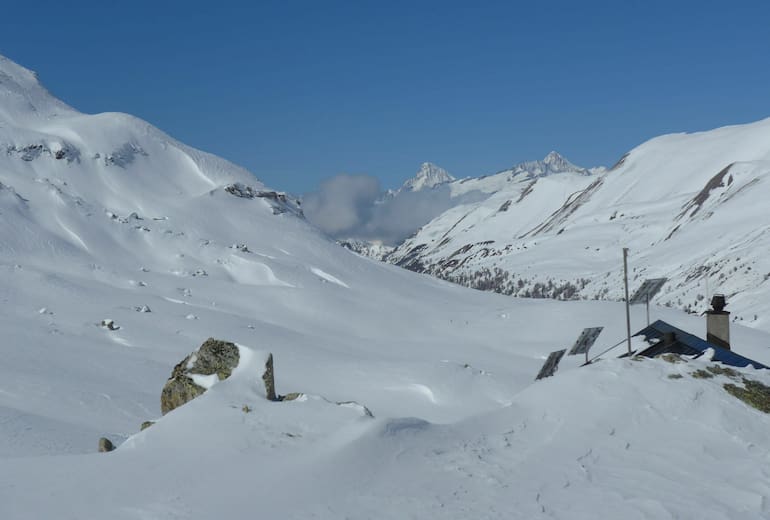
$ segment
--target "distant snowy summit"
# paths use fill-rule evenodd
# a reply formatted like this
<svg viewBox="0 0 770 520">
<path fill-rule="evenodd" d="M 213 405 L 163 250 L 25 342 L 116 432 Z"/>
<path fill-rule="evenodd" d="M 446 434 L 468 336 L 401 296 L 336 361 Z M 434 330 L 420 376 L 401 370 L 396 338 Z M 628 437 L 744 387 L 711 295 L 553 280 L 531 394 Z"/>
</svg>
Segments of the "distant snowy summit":
<svg viewBox="0 0 770 520">
<path fill-rule="evenodd" d="M 524 177 L 529 178 L 544 177 L 550 175 L 570 172 L 571 173 L 579 173 L 585 175 L 590 175 L 594 173 L 599 173 L 605 169 L 601 167 L 590 169 L 578 166 L 572 163 L 556 151 L 550 151 L 543 160 L 528 161 L 520 163 L 510 169 L 504 172 L 520 178 Z"/>
<path fill-rule="evenodd" d="M 414 192 L 431 188 L 454 181 L 456 179 L 444 169 L 430 162 L 426 162 L 421 165 L 420 169 L 414 177 L 404 182 L 404 183 L 398 191 L 410 191 Z"/>
<path fill-rule="evenodd" d="M 467 190 L 457 189 L 457 185 L 471 182 L 478 179 L 503 178 L 520 180 L 524 178 L 530 179 L 564 173 L 577 173 L 583 175 L 599 174 L 607 170 L 603 167 L 589 168 L 577 166 L 555 151 L 551 151 L 541 160 L 536 160 L 521 162 L 510 168 L 501 171 L 496 174 L 477 177 L 470 177 L 458 180 L 444 169 L 430 162 L 423 163 L 415 176 L 405 181 L 399 189 L 391 192 L 393 194 L 404 192 L 416 192 L 444 185 L 449 185 L 453 187 L 452 192 L 454 196 Z M 495 191 L 482 188 L 481 191 Z"/>
<path fill-rule="evenodd" d="M 430 162 L 423 163 L 415 176 L 405 181 L 400 188 L 388 191 L 375 202 L 373 211 L 380 219 L 375 223 L 371 223 L 358 233 L 352 232 L 347 236 L 335 236 L 341 245 L 358 253 L 375 259 L 390 261 L 391 247 L 400 245 L 404 239 L 415 233 L 441 214 L 456 208 L 483 201 L 498 193 L 514 190 L 522 183 L 528 183 L 535 179 L 552 176 L 587 178 L 607 170 L 603 168 L 583 168 L 572 163 L 556 152 L 551 152 L 544 159 L 524 162 L 495 174 L 457 179 L 442 168 Z M 397 226 L 400 236 L 386 233 Z"/>
</svg>

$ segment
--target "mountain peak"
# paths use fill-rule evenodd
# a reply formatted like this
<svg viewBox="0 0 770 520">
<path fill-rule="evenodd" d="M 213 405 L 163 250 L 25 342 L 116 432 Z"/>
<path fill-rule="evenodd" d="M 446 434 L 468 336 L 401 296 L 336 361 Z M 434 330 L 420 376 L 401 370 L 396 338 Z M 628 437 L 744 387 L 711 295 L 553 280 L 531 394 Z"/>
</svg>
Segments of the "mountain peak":
<svg viewBox="0 0 770 520">
<path fill-rule="evenodd" d="M 76 111 L 50 94 L 47 90 L 39 81 L 36 73 L 16 63 L 4 56 L 0 55 L 0 96 L 4 99 L 0 109 L 0 120 L 18 120 L 37 117 L 48 118 L 67 113 L 75 113 Z"/>
<path fill-rule="evenodd" d="M 556 151 L 550 151 L 545 157 L 542 162 L 549 164 L 554 164 L 569 163 L 566 159 Z"/>
<path fill-rule="evenodd" d="M 8 58 L 0 54 L 0 76 L 5 84 L 6 80 L 11 79 L 18 83 L 37 83 L 37 74 L 34 72 L 14 62 Z"/>
<path fill-rule="evenodd" d="M 575 172 L 587 174 L 590 173 L 587 169 L 575 165 L 555 151 L 551 151 L 541 161 L 528 161 L 520 163 L 512 168 L 511 170 L 514 175 L 524 174 L 528 177 L 537 177 L 566 172 Z"/>
<path fill-rule="evenodd" d="M 403 190 L 414 191 L 419 191 L 426 188 L 430 189 L 438 185 L 453 181 L 455 178 L 442 168 L 430 162 L 424 162 L 415 176 L 404 183 L 399 191 Z"/>
</svg>

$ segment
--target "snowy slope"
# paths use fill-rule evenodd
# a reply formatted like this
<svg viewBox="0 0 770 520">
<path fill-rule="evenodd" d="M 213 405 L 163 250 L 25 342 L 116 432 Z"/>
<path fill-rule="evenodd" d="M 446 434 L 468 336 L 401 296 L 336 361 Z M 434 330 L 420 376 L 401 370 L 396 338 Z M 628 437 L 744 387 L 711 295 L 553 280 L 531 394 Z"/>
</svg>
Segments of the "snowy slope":
<svg viewBox="0 0 770 520">
<path fill-rule="evenodd" d="M 621 299 L 622 285 L 618 270 L 622 247 L 629 247 L 634 289 L 646 278 L 666 277 L 670 280 L 655 302 L 699 313 L 707 308 L 707 294 L 726 293 L 736 320 L 770 331 L 770 255 L 770 222 L 767 211 L 767 199 L 770 194 L 770 118 L 756 123 L 723 128 L 707 132 L 661 136 L 627 153 L 612 170 L 552 175 L 515 182 L 501 188 L 485 200 L 452 208 L 426 225 L 387 258 L 394 263 L 471 286 L 520 296 Z"/>
<path fill-rule="evenodd" d="M 663 518 L 758 518 L 768 515 L 767 416 L 724 393 L 721 380 L 696 380 L 689 374 L 705 362 L 671 365 L 661 361 L 621 361 L 612 353 L 585 369 L 575 357 L 566 358 L 554 379 L 532 382 L 547 353 L 568 346 L 584 326 L 605 326 L 594 352 L 615 345 L 624 335 L 623 307 L 617 303 L 520 300 L 471 290 L 352 254 L 315 232 L 291 200 L 262 186 L 249 173 L 222 160 L 184 146 L 144 122 L 120 114 L 83 115 L 50 98 L 29 72 L 3 60 L 0 174 L 0 328 L 0 518 L 154 519 L 267 518 Z M 241 362 L 233 376 L 194 401 L 160 418 L 159 393 L 174 364 L 211 336 L 243 344 Z M 267 351 L 275 356 L 278 393 L 305 392 L 306 396 L 294 402 L 268 403 L 260 390 L 260 367 Z M 753 329 L 733 327 L 733 346 L 743 354 L 770 364 L 769 336 Z M 652 308 L 655 315 L 703 336 L 703 321 L 671 309 Z M 93 453 L 101 435 L 120 445 L 112 454 Z M 634 309 L 634 329 L 643 326 L 642 309 Z M 157 418 L 157 424 L 138 434 L 140 423 Z M 114 319 L 117 331 L 100 326 L 103 319 Z M 748 375 L 769 383 L 766 374 Z"/>
<path fill-rule="evenodd" d="M 35 481 L 36 487 L 17 486 L 10 510 L 14 518 L 59 517 L 63 504 L 70 518 L 202 518 L 227 517 L 336 518 L 655 518 L 758 519 L 768 515 L 767 431 L 769 416 L 732 402 L 722 388 L 727 376 L 702 381 L 691 376 L 701 363 L 671 365 L 664 361 L 608 361 L 586 369 L 568 371 L 523 390 L 501 409 L 446 425 L 414 418 L 367 417 L 359 406 L 340 407 L 314 396 L 286 404 L 267 403 L 255 391 L 252 371 L 258 363 L 240 367 L 234 376 L 136 436 L 111 455 L 5 460 L 4 471 L 13 471 L 15 483 Z M 249 413 L 240 410 L 245 402 L 253 408 Z"/>
</svg>

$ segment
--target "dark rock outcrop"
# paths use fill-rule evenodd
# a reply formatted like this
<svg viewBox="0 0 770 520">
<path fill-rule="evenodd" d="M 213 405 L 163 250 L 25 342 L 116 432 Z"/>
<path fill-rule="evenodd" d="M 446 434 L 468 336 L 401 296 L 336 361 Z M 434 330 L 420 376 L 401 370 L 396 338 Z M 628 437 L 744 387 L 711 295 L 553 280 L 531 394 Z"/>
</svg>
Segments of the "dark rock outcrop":
<svg viewBox="0 0 770 520">
<path fill-rule="evenodd" d="M 265 365 L 265 371 L 262 377 L 265 386 L 266 394 L 266 398 L 271 401 L 275 401 L 279 400 L 277 397 L 275 390 L 275 384 L 273 364 L 273 357 L 270 353 Z"/>
<path fill-rule="evenodd" d="M 104 437 L 103 437 L 99 439 L 98 446 L 98 451 L 101 452 L 109 452 L 114 451 L 115 447 L 112 442 L 108 439 Z"/>
<path fill-rule="evenodd" d="M 240 183 L 235 183 L 225 187 L 224 190 L 228 193 L 239 198 L 250 199 L 260 198 L 268 201 L 275 215 L 289 212 L 301 218 L 305 218 L 303 212 L 300 208 L 301 202 L 297 200 L 290 199 L 285 193 L 268 190 L 262 190 Z"/>
<path fill-rule="evenodd" d="M 105 319 L 101 321 L 100 326 L 109 330 L 113 331 L 120 330 L 121 327 L 117 326 L 112 319 Z"/>
<path fill-rule="evenodd" d="M 165 414 L 204 393 L 206 389 L 195 383 L 191 375 L 201 375 L 205 376 L 216 374 L 220 381 L 225 379 L 231 375 L 232 371 L 238 364 L 240 356 L 238 348 L 234 343 L 209 338 L 195 351 L 186 357 L 175 366 L 170 377 L 163 388 L 161 396 L 161 413 Z"/>
</svg>

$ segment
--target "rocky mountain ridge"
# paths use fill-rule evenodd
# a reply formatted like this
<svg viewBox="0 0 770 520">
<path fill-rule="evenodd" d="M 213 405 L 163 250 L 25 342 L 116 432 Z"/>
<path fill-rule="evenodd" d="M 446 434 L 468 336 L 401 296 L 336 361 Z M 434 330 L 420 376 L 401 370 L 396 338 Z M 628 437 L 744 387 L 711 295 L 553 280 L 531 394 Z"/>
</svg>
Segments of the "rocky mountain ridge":
<svg viewBox="0 0 770 520">
<path fill-rule="evenodd" d="M 495 189 L 484 201 L 456 206 L 429 222 L 388 256 L 388 262 L 472 287 L 518 296 L 569 299 L 622 299 L 621 249 L 631 248 L 632 290 L 646 278 L 665 277 L 671 279 L 653 302 L 698 313 L 705 310 L 709 293 L 727 293 L 735 319 L 757 327 L 770 328 L 770 305 L 766 304 L 770 274 L 770 229 L 764 207 L 770 192 L 770 124 L 769 120 L 692 134 L 674 134 L 653 139 L 629 152 L 610 170 L 573 168 L 558 175 L 543 175 L 554 165 L 569 164 L 551 155 L 535 167 L 507 170 L 493 177 L 505 176 L 505 182 L 494 182 Z M 466 185 L 493 184 L 487 178 L 459 181 Z"/>
<path fill-rule="evenodd" d="M 409 191 L 415 192 L 425 189 L 430 189 L 442 184 L 451 182 L 456 179 L 442 168 L 430 162 L 424 162 L 414 177 L 407 180 L 403 184 L 396 192 Z"/>
<path fill-rule="evenodd" d="M 556 152 L 551 152 L 542 160 L 522 162 L 510 168 L 491 175 L 456 179 L 444 170 L 430 163 L 424 163 L 416 176 L 407 180 L 399 189 L 387 191 L 374 205 L 374 210 L 381 210 L 386 207 L 397 207 L 392 211 L 379 213 L 388 214 L 391 219 L 398 220 L 404 218 L 404 212 L 408 212 L 414 224 L 409 234 L 447 210 L 468 204 L 480 202 L 522 180 L 566 174 L 573 174 L 587 177 L 603 172 L 605 168 L 596 168 L 588 169 L 574 165 Z M 356 236 L 348 236 L 338 240 L 341 245 L 358 253 L 380 260 L 385 259 L 392 249 L 403 240 L 403 236 L 395 241 L 381 237 L 375 238 Z M 386 251 L 381 247 L 384 241 Z"/>
</svg>

